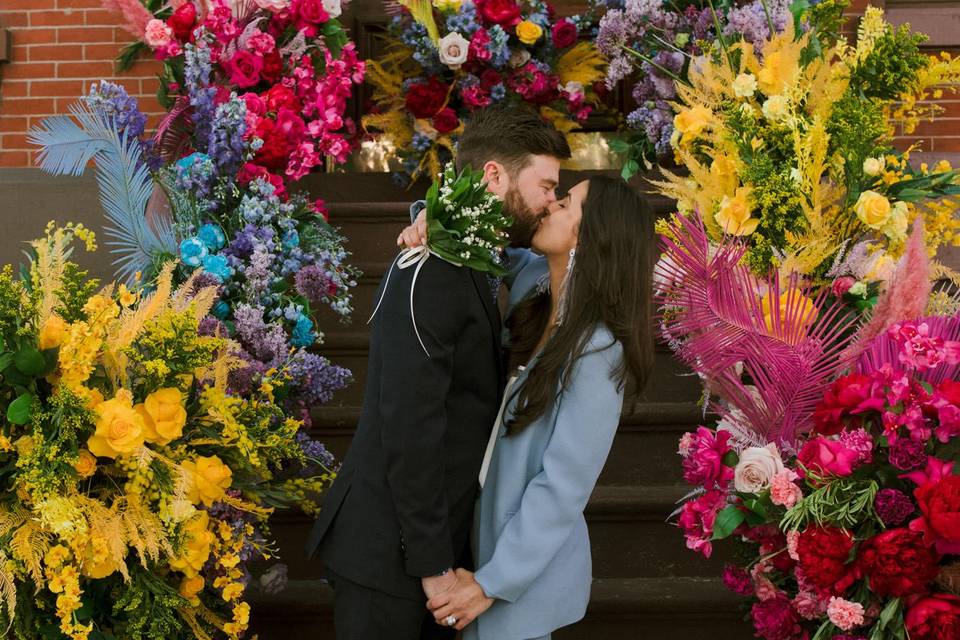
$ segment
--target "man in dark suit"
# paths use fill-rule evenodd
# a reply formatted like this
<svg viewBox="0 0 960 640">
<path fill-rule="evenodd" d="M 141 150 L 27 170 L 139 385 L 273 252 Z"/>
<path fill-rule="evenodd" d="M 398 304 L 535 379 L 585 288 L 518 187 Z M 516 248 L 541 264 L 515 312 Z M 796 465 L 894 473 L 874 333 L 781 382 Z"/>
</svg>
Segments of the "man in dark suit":
<svg viewBox="0 0 960 640">
<path fill-rule="evenodd" d="M 500 347 L 500 316 L 495 302 L 499 282 L 481 273 L 431 257 L 419 269 L 412 309 L 427 356 L 415 335 L 410 297 L 414 269 L 394 270 L 386 287 L 382 281 L 377 297 L 383 299 L 371 326 L 368 377 L 359 425 L 336 481 L 329 491 L 308 543 L 308 553 L 319 551 L 335 593 L 334 610 L 337 640 L 407 640 L 454 637 L 452 631 L 436 625 L 426 608 L 426 600 L 456 585 L 455 567 L 470 564 L 469 534 L 484 450 L 498 410 L 504 378 Z M 560 161 L 571 156 L 565 137 L 530 110 L 500 107 L 480 111 L 468 122 L 459 142 L 457 164 L 483 170 L 488 190 L 503 199 L 506 213 L 515 219 L 510 238 L 516 246 L 528 246 L 541 216 L 556 198 Z M 423 205 L 417 202 L 411 210 L 414 215 Z"/>
</svg>

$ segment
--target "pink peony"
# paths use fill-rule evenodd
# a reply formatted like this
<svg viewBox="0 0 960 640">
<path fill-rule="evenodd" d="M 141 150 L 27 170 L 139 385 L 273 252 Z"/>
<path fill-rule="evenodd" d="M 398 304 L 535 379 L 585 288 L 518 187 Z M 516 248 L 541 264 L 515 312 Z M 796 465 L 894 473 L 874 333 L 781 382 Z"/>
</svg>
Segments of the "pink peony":
<svg viewBox="0 0 960 640">
<path fill-rule="evenodd" d="M 705 488 L 724 487 L 734 475 L 733 469 L 723 464 L 723 458 L 731 449 L 729 443 L 730 433 L 722 430 L 715 432 L 704 427 L 699 427 L 692 437 L 688 455 L 683 459 L 684 479 L 691 484 L 702 484 Z"/>
<path fill-rule="evenodd" d="M 844 444 L 836 440 L 832 440 L 822 437 L 816 437 L 807 441 L 798 455 L 798 461 L 807 469 L 821 475 L 832 475 L 842 477 L 850 475 L 860 456 L 857 452 L 847 448 Z"/>
<path fill-rule="evenodd" d="M 803 631 L 789 600 L 784 595 L 772 599 L 755 603 L 752 607 L 751 614 L 757 636 L 766 640 L 789 640 L 798 636 Z"/>
<path fill-rule="evenodd" d="M 230 76 L 230 82 L 241 88 L 246 88 L 257 84 L 260 80 L 260 72 L 263 66 L 263 58 L 246 51 L 237 51 L 230 60 L 228 60 L 224 67 Z"/>
<path fill-rule="evenodd" d="M 247 41 L 247 47 L 254 52 L 263 55 L 272 51 L 277 47 L 274 38 L 270 34 L 263 32 L 257 32 L 250 37 Z"/>
<path fill-rule="evenodd" d="M 863 624 L 864 620 L 864 608 L 862 604 L 856 603 L 834 596 L 830 598 L 827 608 L 827 613 L 829 620 L 843 631 L 849 631 Z"/>
<path fill-rule="evenodd" d="M 803 496 L 802 491 L 794 481 L 798 478 L 797 474 L 791 470 L 787 469 L 774 475 L 771 481 L 770 492 L 771 501 L 776 505 L 792 508 Z"/>
<path fill-rule="evenodd" d="M 153 49 L 158 49 L 166 47 L 170 44 L 173 35 L 173 31 L 164 21 L 157 19 L 151 19 L 146 25 L 143 37 L 145 43 Z"/>
<path fill-rule="evenodd" d="M 726 505 L 726 494 L 721 491 L 709 491 L 702 495 L 686 502 L 681 508 L 678 523 L 686 538 L 687 548 L 701 553 L 708 558 L 712 555 L 712 541 L 713 527 L 717 514 Z"/>
</svg>

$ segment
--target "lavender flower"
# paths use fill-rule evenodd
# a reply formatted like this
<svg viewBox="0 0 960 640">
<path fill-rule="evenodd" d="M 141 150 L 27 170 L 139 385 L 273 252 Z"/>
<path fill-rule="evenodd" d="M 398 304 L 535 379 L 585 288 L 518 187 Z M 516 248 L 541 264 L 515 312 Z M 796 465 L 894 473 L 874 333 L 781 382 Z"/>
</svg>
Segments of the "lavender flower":
<svg viewBox="0 0 960 640">
<path fill-rule="evenodd" d="M 309 437 L 306 432 L 301 430 L 296 435 L 296 441 L 300 446 L 305 457 L 317 461 L 321 465 L 329 469 L 333 467 L 335 463 L 335 456 L 327 450 L 324 444 Z"/>
<path fill-rule="evenodd" d="M 769 0 L 764 8 L 764 0 L 756 0 L 739 7 L 735 7 L 729 10 L 726 16 L 727 23 L 723 32 L 725 36 L 741 35 L 745 40 L 754 45 L 758 52 L 762 51 L 762 44 L 771 37 L 769 25 L 772 21 L 775 30 L 779 32 L 783 31 L 792 19 L 789 8 L 790 2 L 786 0 Z M 769 11 L 769 21 L 767 16 Z"/>
<path fill-rule="evenodd" d="M 244 346 L 257 359 L 270 367 L 278 367 L 286 357 L 288 346 L 286 333 L 281 325 L 274 323 L 267 324 L 263 319 L 264 309 L 241 303 L 234 309 L 234 320 L 237 333 L 240 337 Z"/>
<path fill-rule="evenodd" d="M 901 524 L 916 510 L 910 498 L 904 493 L 896 489 L 887 488 L 879 491 L 876 496 L 874 505 L 878 516 L 886 526 L 895 526 Z"/>
</svg>

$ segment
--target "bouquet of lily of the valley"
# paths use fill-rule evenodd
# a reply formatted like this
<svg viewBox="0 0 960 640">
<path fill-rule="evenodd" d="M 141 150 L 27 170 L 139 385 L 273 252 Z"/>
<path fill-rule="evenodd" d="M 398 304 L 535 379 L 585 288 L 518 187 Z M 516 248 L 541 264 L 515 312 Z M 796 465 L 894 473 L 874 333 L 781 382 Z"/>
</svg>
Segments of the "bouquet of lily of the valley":
<svg viewBox="0 0 960 640">
<path fill-rule="evenodd" d="M 0 629 L 17 640 L 109 638 L 240 638 L 248 625 L 250 608 L 242 596 L 251 577 L 246 564 L 276 553 L 262 525 L 275 506 L 317 507 L 304 495 L 324 489 L 332 475 L 330 457 L 304 435 L 301 421 L 288 415 L 283 405 L 294 373 L 285 363 L 265 373 L 246 393 L 231 392 L 230 374 L 243 365 L 239 346 L 205 321 L 217 298 L 217 287 L 194 276 L 178 287 L 173 284 L 174 263 L 166 264 L 150 287 L 132 291 L 123 284 L 102 286 L 70 259 L 76 238 L 95 248 L 93 234 L 81 226 L 51 227 L 45 238 L 32 243 L 31 263 L 18 279 L 10 266 L 0 271 L 0 398 L 6 417 L 0 436 Z"/>
<path fill-rule="evenodd" d="M 472 170 L 468 165 L 458 173 L 451 162 L 431 186 L 426 197 L 426 218 L 428 226 L 428 250 L 451 263 L 499 276 L 506 272 L 499 255 L 508 243 L 507 229 L 511 223 L 511 219 L 503 215 L 503 205 L 501 200 L 486 189 L 482 172 Z"/>
<path fill-rule="evenodd" d="M 582 124 L 599 102 L 596 86 L 604 75 L 606 62 L 588 37 L 595 29 L 594 7 L 581 15 L 558 17 L 547 0 L 403 0 L 388 3 L 388 10 L 397 13 L 388 26 L 388 51 L 380 60 L 369 60 L 367 80 L 374 88 L 374 108 L 363 119 L 364 128 L 381 132 L 393 145 L 404 164 L 398 178 L 405 183 L 421 175 L 434 176 L 451 157 L 463 126 L 470 113 L 496 103 L 527 103 L 564 133 Z"/>
<path fill-rule="evenodd" d="M 904 245 L 908 225 L 918 217 L 924 218 L 930 251 L 943 242 L 960 243 L 955 213 L 960 203 L 960 179 L 947 163 L 913 168 L 908 162 L 911 149 L 902 153 L 893 149 L 893 135 L 900 128 L 908 134 L 920 120 L 936 114 L 935 98 L 960 86 L 960 59 L 924 55 L 918 47 L 925 37 L 886 23 L 881 10 L 870 7 L 862 19 L 855 49 L 842 41 L 830 48 L 815 47 L 810 34 L 797 34 L 791 25 L 758 48 L 747 42 L 712 51 L 689 67 L 688 84 L 678 82 L 672 146 L 687 175 L 666 174 L 667 180 L 658 183 L 661 192 L 677 200 L 681 214 L 701 213 L 713 244 L 731 236 L 743 238 L 748 248 L 745 258 L 756 274 L 778 267 L 785 273 L 797 272 L 821 284 L 842 276 L 867 283 L 885 280 Z"/>
</svg>

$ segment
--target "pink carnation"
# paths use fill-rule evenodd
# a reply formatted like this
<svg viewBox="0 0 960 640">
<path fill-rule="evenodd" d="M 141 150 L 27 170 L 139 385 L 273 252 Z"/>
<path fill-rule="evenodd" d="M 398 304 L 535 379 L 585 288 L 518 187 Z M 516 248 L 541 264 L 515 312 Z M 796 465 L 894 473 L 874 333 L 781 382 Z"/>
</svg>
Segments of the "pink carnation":
<svg viewBox="0 0 960 640">
<path fill-rule="evenodd" d="M 801 590 L 793 600 L 791 604 L 796 612 L 802 617 L 807 620 L 814 620 L 822 616 L 826 608 L 823 602 L 814 591 L 805 590 Z"/>
<path fill-rule="evenodd" d="M 143 37 L 145 43 L 153 49 L 165 48 L 172 41 L 173 31 L 163 20 L 153 18 L 146 25 Z"/>
<path fill-rule="evenodd" d="M 802 490 L 798 487 L 794 481 L 798 475 L 793 471 L 788 469 L 774 475 L 771 480 L 770 496 L 773 503 L 788 508 L 792 508 L 802 497 Z"/>
<path fill-rule="evenodd" d="M 726 494 L 721 491 L 710 491 L 694 499 L 688 501 L 682 505 L 678 523 L 686 538 L 687 548 L 701 553 L 708 558 L 712 555 L 712 542 L 713 526 L 718 512 L 723 508 L 726 502 Z"/>
<path fill-rule="evenodd" d="M 848 631 L 863 624 L 864 620 L 864 609 L 863 605 L 834 596 L 830 598 L 827 608 L 827 614 L 830 621 L 835 625 L 844 631 Z"/>
<path fill-rule="evenodd" d="M 257 32 L 250 37 L 247 41 L 248 48 L 253 51 L 260 54 L 267 54 L 276 48 L 274 37 L 267 33 L 263 32 Z"/>
<path fill-rule="evenodd" d="M 800 561 L 799 555 L 797 551 L 797 547 L 800 536 L 800 532 L 797 530 L 791 530 L 786 533 L 787 551 L 790 558 L 796 562 Z"/>
</svg>

